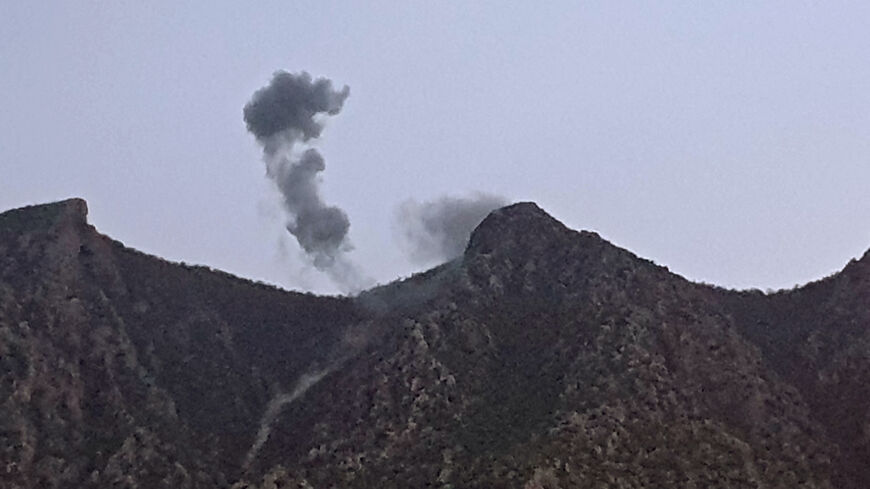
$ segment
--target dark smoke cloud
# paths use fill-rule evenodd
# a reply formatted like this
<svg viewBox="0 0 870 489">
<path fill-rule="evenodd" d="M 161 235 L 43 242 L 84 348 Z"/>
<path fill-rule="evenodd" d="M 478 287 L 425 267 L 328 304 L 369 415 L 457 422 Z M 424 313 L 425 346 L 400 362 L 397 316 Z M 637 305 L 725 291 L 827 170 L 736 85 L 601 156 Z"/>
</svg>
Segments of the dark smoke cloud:
<svg viewBox="0 0 870 489">
<path fill-rule="evenodd" d="M 293 74 L 283 71 L 279 71 L 274 74 L 269 85 L 256 91 L 251 100 L 244 108 L 244 119 L 250 132 L 263 143 L 275 135 L 289 136 L 299 141 L 305 141 L 319 137 L 323 127 L 322 121 L 316 119 L 319 114 L 336 115 L 341 111 L 344 102 L 349 95 L 349 87 L 345 85 L 339 92 L 334 89 L 330 80 L 323 78 L 313 80 L 308 73 Z"/>
<path fill-rule="evenodd" d="M 341 208 L 324 204 L 319 192 L 318 174 L 326 169 L 324 158 L 316 149 L 308 148 L 300 152 L 299 146 L 321 135 L 325 117 L 338 114 L 349 94 L 349 87 L 345 86 L 340 90 L 334 89 L 331 81 L 324 78 L 313 79 L 308 73 L 293 74 L 281 71 L 275 73 L 269 85 L 256 91 L 242 112 L 248 129 L 263 147 L 268 177 L 273 180 L 283 197 L 283 205 L 289 216 L 287 228 L 318 269 L 324 271 L 347 292 L 357 292 L 366 284 L 355 266 L 343 254 L 352 248 L 347 238 L 350 225 L 347 215 Z"/>
<path fill-rule="evenodd" d="M 397 227 L 410 259 L 417 263 L 428 263 L 448 261 L 461 255 L 464 251 L 471 233 L 474 229 L 490 212 L 507 204 L 507 200 L 499 196 L 488 194 L 479 194 L 466 198 L 444 197 L 437 200 L 423 203 L 412 200 L 406 201 L 399 206 L 396 213 Z"/>
</svg>

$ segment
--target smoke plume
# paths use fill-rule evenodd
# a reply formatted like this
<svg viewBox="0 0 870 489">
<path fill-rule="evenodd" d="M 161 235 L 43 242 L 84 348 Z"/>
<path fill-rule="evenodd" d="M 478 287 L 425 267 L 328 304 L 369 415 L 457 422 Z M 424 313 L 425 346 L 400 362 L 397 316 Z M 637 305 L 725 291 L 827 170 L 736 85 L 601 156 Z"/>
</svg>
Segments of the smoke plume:
<svg viewBox="0 0 870 489">
<path fill-rule="evenodd" d="M 352 249 L 347 237 L 350 224 L 346 213 L 340 207 L 327 205 L 320 196 L 318 175 L 325 170 L 325 160 L 316 149 L 307 147 L 306 143 L 321 136 L 325 117 L 339 114 L 349 93 L 349 87 L 345 86 L 340 90 L 334 89 L 331 81 L 324 78 L 313 79 L 307 72 L 293 74 L 283 71 L 277 71 L 267 86 L 257 90 L 244 108 L 243 114 L 248 130 L 262 144 L 268 177 L 275 183 L 283 198 L 283 206 L 289 217 L 287 229 L 294 237 L 317 269 L 324 271 L 346 292 L 358 292 L 365 283 L 357 269 L 344 254 Z"/>
<path fill-rule="evenodd" d="M 499 196 L 488 194 L 479 194 L 466 198 L 444 197 L 437 200 L 422 203 L 412 200 L 407 200 L 398 207 L 396 214 L 396 222 L 405 250 L 412 261 L 425 264 L 447 261 L 457 257 L 463 253 L 471 233 L 474 229 L 490 212 L 507 204 L 507 200 Z"/>
</svg>

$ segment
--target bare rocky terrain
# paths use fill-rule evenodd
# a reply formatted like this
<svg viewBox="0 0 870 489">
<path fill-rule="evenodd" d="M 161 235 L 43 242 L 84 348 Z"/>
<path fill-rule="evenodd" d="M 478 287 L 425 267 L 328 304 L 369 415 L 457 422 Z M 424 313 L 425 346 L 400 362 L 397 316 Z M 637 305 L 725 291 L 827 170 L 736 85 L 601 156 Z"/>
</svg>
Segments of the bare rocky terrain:
<svg viewBox="0 0 870 489">
<path fill-rule="evenodd" d="M 74 199 L 0 213 L 0 487 L 5 488 L 455 488 L 822 488 L 870 488 L 870 253 L 846 265 L 842 272 L 794 290 L 771 293 L 727 290 L 686 280 L 591 233 L 570 230 L 530 202 L 495 210 L 473 233 L 463 257 L 403 281 L 369 290 L 352 299 L 289 292 L 201 267 L 174 264 L 133 250 L 99 233 L 87 223 L 86 202 Z"/>
</svg>

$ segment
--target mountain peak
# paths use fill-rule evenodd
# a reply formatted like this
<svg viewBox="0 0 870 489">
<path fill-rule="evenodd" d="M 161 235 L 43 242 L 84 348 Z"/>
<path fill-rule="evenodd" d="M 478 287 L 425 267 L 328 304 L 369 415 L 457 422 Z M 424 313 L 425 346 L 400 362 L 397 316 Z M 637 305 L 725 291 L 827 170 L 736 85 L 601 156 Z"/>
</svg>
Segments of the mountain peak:
<svg viewBox="0 0 870 489">
<path fill-rule="evenodd" d="M 86 201 L 80 198 L 71 198 L 45 204 L 32 205 L 0 213 L 0 232 L 17 232 L 73 225 L 74 226 L 87 225 L 88 207 Z"/>
<path fill-rule="evenodd" d="M 521 202 L 494 211 L 473 231 L 463 257 L 463 266 L 472 284 L 499 294 L 514 292 L 524 294 L 532 291 L 557 290 L 576 290 L 592 275 L 609 275 L 618 262 L 625 268 L 631 268 L 642 262 L 636 256 L 609 243 L 594 232 L 572 230 L 531 202 Z"/>
<path fill-rule="evenodd" d="M 498 248 L 506 251 L 515 248 L 536 248 L 548 242 L 559 241 L 571 233 L 569 229 L 538 206 L 533 202 L 520 202 L 496 210 L 486 217 L 471 234 L 466 252 L 466 257 L 477 255 L 488 255 Z"/>
</svg>

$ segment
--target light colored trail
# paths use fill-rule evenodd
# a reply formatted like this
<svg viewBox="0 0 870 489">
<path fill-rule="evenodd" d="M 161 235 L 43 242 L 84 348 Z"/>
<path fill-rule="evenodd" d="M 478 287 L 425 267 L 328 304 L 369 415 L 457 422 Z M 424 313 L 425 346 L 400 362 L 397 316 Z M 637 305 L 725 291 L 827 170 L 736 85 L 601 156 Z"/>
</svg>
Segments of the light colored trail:
<svg viewBox="0 0 870 489">
<path fill-rule="evenodd" d="M 291 393 L 280 393 L 269 402 L 265 412 L 261 420 L 259 429 L 254 443 L 246 455 L 243 465 L 243 469 L 247 470 L 262 447 L 268 439 L 272 429 L 274 422 L 285 406 L 292 403 L 304 395 L 307 390 L 314 385 L 340 365 L 341 361 L 337 361 L 323 369 L 307 372 L 301 375 Z"/>
</svg>

